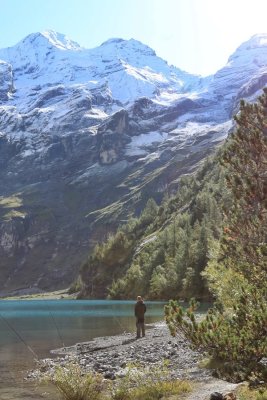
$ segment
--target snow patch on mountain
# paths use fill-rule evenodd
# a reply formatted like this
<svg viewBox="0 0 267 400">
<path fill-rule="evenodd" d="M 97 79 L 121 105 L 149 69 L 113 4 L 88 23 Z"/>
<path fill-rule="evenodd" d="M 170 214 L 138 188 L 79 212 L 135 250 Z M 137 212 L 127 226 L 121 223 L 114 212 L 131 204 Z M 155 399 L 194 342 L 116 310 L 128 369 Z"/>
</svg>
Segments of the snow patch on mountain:
<svg viewBox="0 0 267 400">
<path fill-rule="evenodd" d="M 219 134 L 221 139 L 226 138 L 229 131 L 233 125 L 233 122 L 230 120 L 220 124 L 214 124 L 216 123 L 211 124 L 203 123 L 189 122 L 183 127 L 179 128 L 179 127 L 175 129 L 169 133 L 169 137 L 175 140 L 179 139 L 183 139 L 191 137 L 192 138 L 196 138 L 207 134 L 207 132 L 213 132 L 214 135 Z"/>
<path fill-rule="evenodd" d="M 126 156 L 130 156 L 145 155 L 149 153 L 149 148 L 153 145 L 158 144 L 164 142 L 167 138 L 169 133 L 165 132 L 161 133 L 163 132 L 153 131 L 155 132 L 150 132 L 145 134 L 141 134 L 137 136 L 133 136 L 130 144 L 127 145 L 125 154 Z"/>
</svg>

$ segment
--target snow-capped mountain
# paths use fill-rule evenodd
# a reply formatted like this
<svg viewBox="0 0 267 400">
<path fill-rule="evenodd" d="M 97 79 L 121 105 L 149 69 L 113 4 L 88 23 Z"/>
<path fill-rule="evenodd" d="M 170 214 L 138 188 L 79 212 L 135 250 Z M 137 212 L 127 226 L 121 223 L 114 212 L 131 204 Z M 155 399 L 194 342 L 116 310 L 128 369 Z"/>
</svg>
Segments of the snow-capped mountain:
<svg viewBox="0 0 267 400">
<path fill-rule="evenodd" d="M 212 91 L 219 101 L 221 100 L 225 103 L 230 103 L 233 107 L 237 107 L 237 102 L 243 97 L 249 98 L 249 93 L 245 93 L 247 89 L 254 81 L 254 85 L 264 75 L 266 74 L 267 56 L 267 34 L 256 34 L 249 40 L 241 45 L 229 58 L 226 66 L 216 73 L 208 90 Z M 267 83 L 267 79 L 264 80 L 266 81 L 259 84 L 259 88 L 261 88 Z M 255 88 L 251 90 L 250 96 L 255 96 Z M 231 108 L 230 111 L 234 111 Z"/>
<path fill-rule="evenodd" d="M 0 281 L 0 293 L 13 289 L 30 287 L 34 290 L 62 287 L 72 280 L 90 247 L 130 214 L 139 211 L 149 197 L 160 199 L 165 191 L 176 189 L 179 176 L 195 167 L 199 161 L 226 137 L 232 126 L 231 117 L 237 111 L 240 98 L 255 99 L 267 81 L 267 34 L 256 35 L 241 45 L 229 59 L 227 65 L 213 76 L 205 78 L 187 73 L 159 58 L 151 48 L 135 40 L 111 39 L 94 49 L 84 49 L 64 35 L 51 31 L 29 35 L 13 47 L 0 50 Z"/>
<path fill-rule="evenodd" d="M 50 31 L 42 33 L 31 34 L 13 47 L 0 51 L 0 58 L 10 63 L 17 78 L 16 89 L 19 95 L 26 94 L 24 92 L 39 85 L 46 86 L 65 84 L 69 87 L 84 85 L 89 90 L 98 86 L 108 85 L 114 100 L 125 103 L 139 97 L 152 96 L 166 89 L 172 89 L 179 92 L 186 90 L 187 86 L 194 84 L 199 81 L 199 77 L 188 74 L 174 67 L 170 67 L 165 61 L 156 56 L 155 52 L 147 46 L 133 39 L 128 41 L 121 39 L 110 39 L 97 48 L 89 50 L 83 49 L 76 43 L 68 39 L 63 35 Z"/>
</svg>

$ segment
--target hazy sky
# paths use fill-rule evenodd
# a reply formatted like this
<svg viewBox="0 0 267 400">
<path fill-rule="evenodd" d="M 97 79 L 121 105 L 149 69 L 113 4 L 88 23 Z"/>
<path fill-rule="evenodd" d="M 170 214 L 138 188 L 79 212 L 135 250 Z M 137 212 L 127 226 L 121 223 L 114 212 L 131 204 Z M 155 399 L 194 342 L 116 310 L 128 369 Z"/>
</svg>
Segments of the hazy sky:
<svg viewBox="0 0 267 400">
<path fill-rule="evenodd" d="M 228 58 L 242 42 L 246 41 L 254 34 L 267 32 L 267 0 L 0 0 L 0 48 L 12 46 L 29 34 L 35 32 L 51 29 L 64 34 L 86 48 L 96 47 L 109 38 L 120 37 L 124 39 L 136 38 L 154 49 L 158 55 L 174 65 L 188 72 L 206 75 L 214 73 L 220 68 L 226 64 Z"/>
</svg>

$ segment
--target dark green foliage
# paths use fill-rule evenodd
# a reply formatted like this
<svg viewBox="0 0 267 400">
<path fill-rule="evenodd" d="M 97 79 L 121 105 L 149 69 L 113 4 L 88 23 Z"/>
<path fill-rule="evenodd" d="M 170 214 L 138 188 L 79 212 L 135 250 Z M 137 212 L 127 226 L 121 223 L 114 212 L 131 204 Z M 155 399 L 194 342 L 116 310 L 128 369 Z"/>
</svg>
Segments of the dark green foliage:
<svg viewBox="0 0 267 400">
<path fill-rule="evenodd" d="M 218 243 L 217 250 L 205 273 L 211 288 L 217 298 L 218 307 L 213 307 L 202 322 L 197 322 L 194 315 L 195 303 L 193 302 L 188 310 L 184 311 L 177 302 L 171 301 L 166 308 L 166 320 L 172 334 L 180 333 L 189 339 L 193 347 L 205 351 L 214 359 L 220 362 L 219 373 L 233 380 L 255 379 L 255 376 L 266 381 L 267 377 L 266 366 L 260 362 L 267 354 L 267 294 L 266 283 L 267 261 L 267 200 L 267 89 L 255 105 L 241 103 L 240 114 L 236 119 L 237 129 L 229 139 L 220 155 L 225 170 L 226 178 L 231 195 L 228 208 L 224 207 L 224 234 Z"/>
<path fill-rule="evenodd" d="M 228 142 L 222 155 L 222 163 L 226 170 L 226 179 L 235 199 L 231 208 L 225 211 L 227 217 L 226 222 L 223 249 L 225 263 L 231 263 L 231 268 L 236 268 L 249 280 L 254 280 L 257 286 L 265 285 L 267 269 L 267 172 L 267 89 L 256 104 L 247 104 L 241 101 L 240 114 L 235 119 L 237 123 L 236 132 Z"/>
<path fill-rule="evenodd" d="M 110 290 L 110 296 L 117 299 L 131 297 L 134 292 L 134 298 L 136 294 L 136 286 L 142 278 L 139 265 L 130 267 L 129 261 L 131 260 L 133 252 L 139 237 L 143 235 L 146 229 L 153 220 L 158 208 L 154 200 L 150 199 L 148 202 L 140 217 L 141 218 L 131 218 L 128 223 L 122 226 L 114 235 L 110 235 L 107 241 L 101 244 L 96 245 L 93 251 L 89 256 L 87 261 L 82 265 L 80 273 L 80 279 L 82 283 L 82 287 L 80 292 L 79 297 L 86 297 L 93 298 L 97 297 L 102 298 L 108 296 L 108 287 L 114 282 Z M 121 279 L 121 276 L 126 272 L 126 279 Z M 126 297 L 123 293 L 128 293 Z"/>
<path fill-rule="evenodd" d="M 103 293 L 107 295 L 107 287 L 110 281 L 117 277 L 116 272 L 118 267 L 123 267 L 127 262 L 130 257 L 131 252 L 133 248 L 133 241 L 129 239 L 125 232 L 120 230 L 114 235 L 110 235 L 109 239 L 104 244 L 95 246 L 93 253 L 89 256 L 88 261 L 85 262 L 81 269 L 80 275 L 82 283 L 82 289 L 79 297 L 87 296 L 85 297 L 103 297 Z"/>
</svg>

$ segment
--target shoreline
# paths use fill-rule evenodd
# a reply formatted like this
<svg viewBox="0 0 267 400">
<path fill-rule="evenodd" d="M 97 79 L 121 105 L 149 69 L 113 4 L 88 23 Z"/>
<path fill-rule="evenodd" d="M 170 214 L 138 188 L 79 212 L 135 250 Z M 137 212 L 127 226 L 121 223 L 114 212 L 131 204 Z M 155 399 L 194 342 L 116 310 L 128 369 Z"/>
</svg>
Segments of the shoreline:
<svg viewBox="0 0 267 400">
<path fill-rule="evenodd" d="M 212 377 L 212 371 L 199 366 L 199 362 L 203 359 L 203 355 L 196 351 L 190 349 L 189 344 L 185 339 L 179 336 L 175 337 L 171 336 L 164 320 L 162 322 L 149 325 L 146 325 L 146 334 L 145 338 L 135 339 L 135 333 L 125 333 L 113 336 L 98 337 L 87 342 L 77 343 L 71 346 L 51 350 L 52 357 L 41 360 L 37 363 L 37 368 L 28 372 L 27 379 L 32 380 L 40 379 L 46 374 L 52 374 L 57 366 L 63 367 L 70 363 L 78 363 L 85 372 L 94 371 L 102 374 L 105 379 L 115 380 L 125 376 L 128 370 L 127 365 L 137 364 L 141 368 L 152 366 L 162 368 L 163 362 L 167 362 L 167 366 L 169 373 L 170 379 L 177 379 L 188 380 L 192 383 L 193 391 L 188 398 L 190 400 L 202 400 L 209 394 L 216 391 L 226 393 L 235 389 L 238 385 Z"/>
<path fill-rule="evenodd" d="M 2 297 L 0 297 L 0 301 L 3 300 L 61 300 L 63 299 L 76 300 L 76 297 L 77 293 L 73 294 L 69 294 L 68 291 L 70 289 L 66 288 L 68 289 L 63 289 L 55 291 L 49 292 L 41 292 L 25 294 L 15 295 L 9 295 Z"/>
</svg>

